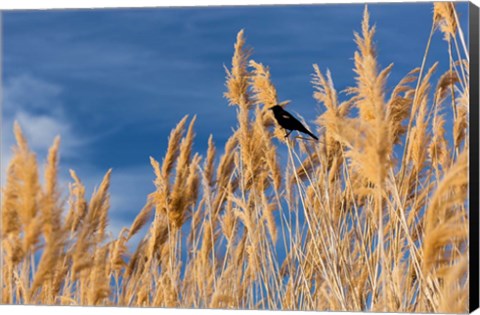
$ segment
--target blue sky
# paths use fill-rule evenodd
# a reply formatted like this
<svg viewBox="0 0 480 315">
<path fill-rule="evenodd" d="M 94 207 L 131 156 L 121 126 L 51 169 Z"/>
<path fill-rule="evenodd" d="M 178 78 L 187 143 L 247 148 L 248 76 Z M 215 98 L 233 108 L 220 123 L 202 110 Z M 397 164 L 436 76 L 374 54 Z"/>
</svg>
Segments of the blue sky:
<svg viewBox="0 0 480 315">
<path fill-rule="evenodd" d="M 359 31 L 364 7 L 359 4 L 337 5 L 227 7 L 87 10 L 64 10 L 3 12 L 3 47 L 2 172 L 8 161 L 13 140 L 11 129 L 14 120 L 18 120 L 43 164 L 46 152 L 56 134 L 62 135 L 61 156 L 61 177 L 63 182 L 68 181 L 68 168 L 75 169 L 90 193 L 108 169 L 113 167 L 111 223 L 112 230 L 129 223 L 142 207 L 147 194 L 153 191 L 154 176 L 149 163 L 149 156 L 162 160 L 169 132 L 185 114 L 197 114 L 195 149 L 201 153 L 205 151 L 209 134 L 214 134 L 215 145 L 220 149 L 236 124 L 234 107 L 229 107 L 223 95 L 225 88 L 224 65 L 230 66 L 236 34 L 244 28 L 248 45 L 254 48 L 253 59 L 270 67 L 273 82 L 277 87 L 280 100 L 291 100 L 290 110 L 298 112 L 310 122 L 323 111 L 312 97 L 311 75 L 313 71 L 312 64 L 317 63 L 322 71 L 331 70 L 337 91 L 354 85 L 353 64 L 354 43 L 353 32 Z M 376 41 L 380 64 L 384 67 L 393 62 L 394 66 L 388 85 L 393 86 L 414 67 L 420 66 L 431 24 L 433 5 L 428 3 L 403 4 L 369 4 L 371 21 L 377 25 Z M 440 60 L 437 76 L 448 69 L 447 46 L 438 32 L 433 40 L 427 67 Z M 468 39 L 468 5 L 460 2 L 457 7 L 464 32 Z"/>
</svg>

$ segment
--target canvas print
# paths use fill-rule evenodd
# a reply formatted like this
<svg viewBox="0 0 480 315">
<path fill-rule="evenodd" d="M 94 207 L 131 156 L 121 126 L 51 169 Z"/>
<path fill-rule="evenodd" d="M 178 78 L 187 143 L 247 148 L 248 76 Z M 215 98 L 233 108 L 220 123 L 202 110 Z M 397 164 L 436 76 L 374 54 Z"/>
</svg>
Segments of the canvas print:
<svg viewBox="0 0 480 315">
<path fill-rule="evenodd" d="M 313 5 L 2 11 L 2 65 L 1 304 L 140 307 L 436 313 L 466 313 L 479 300 L 469 290 L 478 280 L 470 275 L 475 256 L 469 257 L 470 233 L 479 227 L 470 226 L 469 167 L 470 134 L 470 62 L 477 62 L 476 84 L 478 89 L 478 61 L 470 58 L 470 6 L 468 2 L 424 3 L 317 4 Z"/>
</svg>

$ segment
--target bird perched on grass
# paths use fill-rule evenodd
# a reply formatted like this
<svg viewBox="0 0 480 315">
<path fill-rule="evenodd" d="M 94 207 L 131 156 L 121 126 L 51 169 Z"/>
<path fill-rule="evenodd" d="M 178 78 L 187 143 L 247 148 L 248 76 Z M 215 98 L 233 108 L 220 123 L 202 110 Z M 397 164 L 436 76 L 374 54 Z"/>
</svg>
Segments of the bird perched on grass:
<svg viewBox="0 0 480 315">
<path fill-rule="evenodd" d="M 290 113 L 286 111 L 279 105 L 275 105 L 275 106 L 268 108 L 273 111 L 274 116 L 279 125 L 287 131 L 289 132 L 284 137 L 288 137 L 292 131 L 296 130 L 301 132 L 307 134 L 316 140 L 319 139 L 312 133 L 298 120 L 294 117 Z"/>
</svg>

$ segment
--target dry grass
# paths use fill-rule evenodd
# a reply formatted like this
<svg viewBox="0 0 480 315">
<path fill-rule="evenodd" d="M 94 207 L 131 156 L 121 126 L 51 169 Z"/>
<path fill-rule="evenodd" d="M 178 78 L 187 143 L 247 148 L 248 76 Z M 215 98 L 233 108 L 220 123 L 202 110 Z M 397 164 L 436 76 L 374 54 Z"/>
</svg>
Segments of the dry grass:
<svg viewBox="0 0 480 315">
<path fill-rule="evenodd" d="M 285 140 L 267 108 L 279 102 L 268 67 L 250 59 L 252 51 L 247 48 L 243 31 L 238 32 L 231 69 L 227 70 L 226 99 L 237 108 L 238 126 L 226 143 L 223 155 L 219 156 L 211 136 L 205 158 L 192 151 L 195 118 L 184 117 L 171 132 L 163 162 L 151 158 L 155 187 L 130 227 L 125 227 L 117 237 L 107 237 L 110 170 L 88 201 L 84 185 L 73 170 L 68 203 L 62 203 L 57 180 L 59 138 L 54 141 L 45 166 L 45 181 L 40 181 L 37 161 L 18 125 L 14 129 L 17 142 L 2 192 L 2 303 L 28 304 L 105 305 L 216 308 L 425 312 L 468 312 L 468 279 L 468 63 L 457 42 L 464 42 L 452 3 L 434 4 L 432 31 L 442 31 L 448 44 L 450 67 L 437 84 L 431 80 L 437 64 L 427 69 L 428 43 L 422 65 L 408 73 L 388 95 L 385 87 L 392 65 L 380 70 L 373 42 L 375 31 L 366 8 L 360 34 L 354 34 L 358 49 L 354 56 L 355 85 L 347 90 L 349 98 L 341 103 L 330 72 L 322 73 L 318 65 L 313 65 L 313 97 L 324 109 L 316 120 L 320 141 Z M 278 146 L 288 147 L 288 162 L 282 170 L 277 153 Z M 148 230 L 139 243 L 130 253 L 132 237 L 148 225 Z M 445 115 L 455 118 L 452 130 L 446 129 Z"/>
</svg>

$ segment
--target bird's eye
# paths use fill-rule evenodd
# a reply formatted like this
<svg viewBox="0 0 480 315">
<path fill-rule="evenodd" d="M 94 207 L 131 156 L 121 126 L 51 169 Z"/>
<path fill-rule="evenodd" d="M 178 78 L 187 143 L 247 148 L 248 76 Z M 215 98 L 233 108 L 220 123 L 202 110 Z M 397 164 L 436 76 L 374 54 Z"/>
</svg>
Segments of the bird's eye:
<svg viewBox="0 0 480 315">
<path fill-rule="evenodd" d="M 287 119 L 290 118 L 288 115 L 282 115 L 282 117 Z"/>
</svg>

